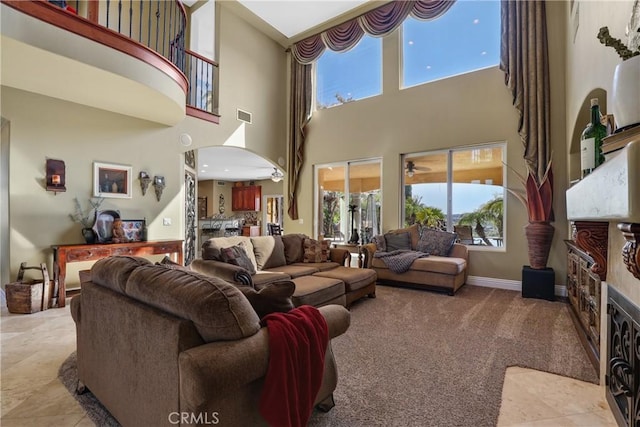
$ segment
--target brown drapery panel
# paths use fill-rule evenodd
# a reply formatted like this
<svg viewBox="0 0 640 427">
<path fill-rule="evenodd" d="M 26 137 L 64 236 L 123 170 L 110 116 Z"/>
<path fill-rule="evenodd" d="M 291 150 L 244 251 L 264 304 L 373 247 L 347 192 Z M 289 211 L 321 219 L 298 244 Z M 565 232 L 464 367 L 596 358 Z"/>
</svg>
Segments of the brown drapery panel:
<svg viewBox="0 0 640 427">
<path fill-rule="evenodd" d="M 415 0 L 411 1 L 392 1 L 351 20 L 347 21 L 319 34 L 307 38 L 291 46 L 291 87 L 288 178 L 289 191 L 288 196 L 289 205 L 288 212 L 291 219 L 298 219 L 297 198 L 299 176 L 304 160 L 305 127 L 311 118 L 311 100 L 312 96 L 311 77 L 311 64 L 328 48 L 335 51 L 345 51 L 356 45 L 365 33 L 377 37 L 383 37 L 398 28 L 409 15 L 421 20 L 431 20 L 440 16 L 450 9 L 456 0 Z"/>
<path fill-rule="evenodd" d="M 291 58 L 291 84 L 290 107 L 289 155 L 288 164 L 288 213 L 290 218 L 294 220 L 298 219 L 297 193 L 299 188 L 299 182 L 300 174 L 304 161 L 305 128 L 311 117 L 311 110 L 312 88 L 311 77 L 312 65 L 308 64 L 301 64 Z"/>
<path fill-rule="evenodd" d="M 358 43 L 365 33 L 375 37 L 381 37 L 395 31 L 409 15 L 419 20 L 432 20 L 442 15 L 454 4 L 456 0 L 410 0 L 406 1 L 393 1 L 329 29 L 319 34 L 307 38 L 293 45 L 291 51 L 294 58 L 300 63 L 308 64 L 314 61 L 328 48 L 334 51 L 342 51 L 350 49 Z"/>
<path fill-rule="evenodd" d="M 550 160 L 550 98 L 548 48 L 545 9 L 545 2 L 533 0 L 502 0 L 501 9 L 502 32 L 501 37 L 501 58 L 500 69 L 505 72 L 505 83 L 512 93 L 513 103 L 520 115 L 518 130 L 524 146 L 524 157 L 529 167 L 541 181 Z"/>
</svg>

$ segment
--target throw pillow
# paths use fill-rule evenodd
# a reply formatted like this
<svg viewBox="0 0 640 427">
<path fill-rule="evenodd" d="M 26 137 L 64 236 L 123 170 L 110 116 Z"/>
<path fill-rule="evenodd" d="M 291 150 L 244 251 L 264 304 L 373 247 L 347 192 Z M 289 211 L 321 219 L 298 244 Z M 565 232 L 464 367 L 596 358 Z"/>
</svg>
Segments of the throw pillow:
<svg viewBox="0 0 640 427">
<path fill-rule="evenodd" d="M 303 261 L 304 253 L 304 239 L 308 237 L 303 234 L 287 234 L 282 236 L 281 236 L 284 247 L 285 257 L 286 264 L 290 264 Z"/>
<path fill-rule="evenodd" d="M 376 244 L 376 251 L 381 252 L 386 252 L 387 250 L 386 245 L 386 241 L 384 235 L 377 235 L 373 237 L 371 242 Z"/>
<path fill-rule="evenodd" d="M 256 274 L 256 270 L 251 262 L 243 247 L 242 243 L 231 247 L 221 249 L 221 261 L 231 264 L 236 265 L 245 269 L 252 275 Z"/>
<path fill-rule="evenodd" d="M 433 229 L 424 229 L 421 237 L 415 250 L 437 256 L 448 256 L 451 249 L 457 237 L 456 233 L 447 232 Z"/>
<path fill-rule="evenodd" d="M 325 240 L 318 241 L 310 238 L 304 238 L 304 254 L 303 263 L 314 263 L 327 262 L 329 259 L 329 241 Z"/>
<path fill-rule="evenodd" d="M 255 258 L 256 258 L 257 270 L 263 270 L 283 266 L 286 264 L 284 245 L 282 240 L 282 236 L 257 236 L 250 238 L 253 245 Z"/>
<path fill-rule="evenodd" d="M 238 288 L 248 300 L 253 308 L 256 312 L 259 318 L 261 318 L 270 313 L 275 312 L 287 312 L 294 308 L 294 306 L 291 298 L 295 290 L 295 283 L 291 281 L 282 281 L 266 284 L 259 291 L 247 286 L 238 286 Z"/>
<path fill-rule="evenodd" d="M 410 233 L 407 232 L 403 233 L 389 233 L 385 234 L 386 248 L 387 252 L 391 252 L 395 250 L 411 250 L 411 240 Z"/>
<path fill-rule="evenodd" d="M 399 234 L 408 232 L 410 235 L 411 249 L 415 250 L 417 246 L 418 241 L 420 237 L 420 229 L 417 223 L 406 228 L 394 230 L 391 230 L 384 235 L 387 236 L 393 234 Z"/>
</svg>

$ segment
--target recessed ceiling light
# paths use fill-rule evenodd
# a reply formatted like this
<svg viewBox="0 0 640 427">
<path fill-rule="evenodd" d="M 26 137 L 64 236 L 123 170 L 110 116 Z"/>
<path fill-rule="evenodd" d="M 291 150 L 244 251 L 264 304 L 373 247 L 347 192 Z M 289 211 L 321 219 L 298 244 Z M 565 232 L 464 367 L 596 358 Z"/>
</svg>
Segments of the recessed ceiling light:
<svg viewBox="0 0 640 427">
<path fill-rule="evenodd" d="M 224 169 L 224 172 L 229 172 L 229 169 Z"/>
<path fill-rule="evenodd" d="M 481 55 L 485 55 L 488 53 L 486 51 L 482 51 L 481 54 Z"/>
<path fill-rule="evenodd" d="M 204 164 L 203 167 L 206 167 L 204 168 L 208 167 L 208 164 Z"/>
<path fill-rule="evenodd" d="M 205 173 L 206 171 L 205 170 L 201 170 L 201 173 Z"/>
<path fill-rule="evenodd" d="M 411 39 L 408 43 L 409 45 L 413 45 L 414 43 Z"/>
<path fill-rule="evenodd" d="M 427 69 L 431 69 L 432 67 L 429 65 L 426 66 Z"/>
<path fill-rule="evenodd" d="M 479 19 L 474 19 L 473 22 L 474 24 L 478 24 L 479 23 Z"/>
</svg>

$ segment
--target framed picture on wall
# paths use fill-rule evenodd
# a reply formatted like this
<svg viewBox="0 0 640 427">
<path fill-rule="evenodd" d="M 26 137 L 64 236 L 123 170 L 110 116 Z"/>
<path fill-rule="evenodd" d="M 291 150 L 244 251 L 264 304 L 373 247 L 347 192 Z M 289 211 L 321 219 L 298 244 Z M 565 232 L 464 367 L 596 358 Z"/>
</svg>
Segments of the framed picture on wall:
<svg viewBox="0 0 640 427">
<path fill-rule="evenodd" d="M 94 162 L 94 197 L 115 198 L 132 198 L 132 166 Z"/>
</svg>

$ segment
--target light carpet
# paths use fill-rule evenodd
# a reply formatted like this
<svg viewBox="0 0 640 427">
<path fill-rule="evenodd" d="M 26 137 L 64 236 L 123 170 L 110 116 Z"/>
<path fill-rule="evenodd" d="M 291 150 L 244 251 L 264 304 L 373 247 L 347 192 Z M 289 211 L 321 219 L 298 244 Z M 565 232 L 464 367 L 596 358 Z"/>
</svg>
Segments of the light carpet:
<svg viewBox="0 0 640 427">
<path fill-rule="evenodd" d="M 351 311 L 351 325 L 347 333 L 333 340 L 333 347 L 338 366 L 339 382 L 334 394 L 336 405 L 329 413 L 314 412 L 309 426 L 439 426 L 495 426 L 498 417 L 505 371 L 508 366 L 522 366 L 597 383 L 597 376 L 581 345 L 569 315 L 567 304 L 534 299 L 523 299 L 518 292 L 464 285 L 454 297 L 442 294 L 419 290 L 378 286 L 376 299 L 365 299 L 353 305 Z M 76 397 L 97 425 L 117 425 L 91 393 Z M 61 379 L 71 392 L 76 388 L 75 353 L 60 368 Z"/>
</svg>

